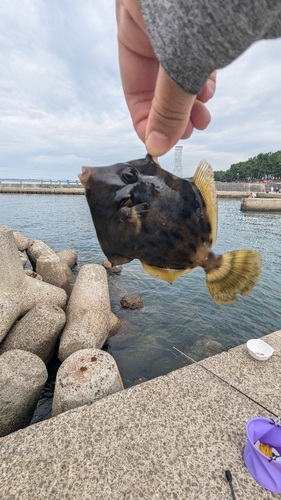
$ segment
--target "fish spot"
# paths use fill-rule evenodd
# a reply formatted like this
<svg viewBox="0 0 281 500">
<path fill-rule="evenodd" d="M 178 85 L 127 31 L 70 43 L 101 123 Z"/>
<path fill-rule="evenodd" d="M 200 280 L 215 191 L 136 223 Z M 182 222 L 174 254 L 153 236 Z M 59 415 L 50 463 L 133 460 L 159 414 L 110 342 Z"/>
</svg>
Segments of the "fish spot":
<svg viewBox="0 0 281 500">
<path fill-rule="evenodd" d="M 87 370 L 87 367 L 83 366 L 80 368 L 81 373 L 82 372 L 83 372 Z"/>
<path fill-rule="evenodd" d="M 97 361 L 97 357 L 96 356 L 92 356 L 94 357 L 91 357 L 91 362 L 96 362 Z"/>
<path fill-rule="evenodd" d="M 133 207 L 132 210 L 132 221 L 135 226 L 135 229 L 137 233 L 140 232 L 141 226 L 141 221 L 139 217 L 138 211 L 137 211 L 136 207 Z"/>
</svg>

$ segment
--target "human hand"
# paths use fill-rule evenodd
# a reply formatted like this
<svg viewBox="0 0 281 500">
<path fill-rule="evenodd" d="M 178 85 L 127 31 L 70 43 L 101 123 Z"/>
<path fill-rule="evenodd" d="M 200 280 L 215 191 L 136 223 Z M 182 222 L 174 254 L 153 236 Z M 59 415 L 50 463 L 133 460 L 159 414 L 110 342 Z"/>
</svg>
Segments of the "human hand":
<svg viewBox="0 0 281 500">
<path fill-rule="evenodd" d="M 167 152 L 181 139 L 186 139 L 191 136 L 194 128 L 201 130 L 205 129 L 210 122 L 211 116 L 204 104 L 214 95 L 216 83 L 216 72 L 211 75 L 198 95 L 188 94 L 171 80 L 157 60 L 150 42 L 142 16 L 138 0 L 116 0 L 118 32 L 119 60 L 122 83 L 126 101 L 131 115 L 134 127 L 141 140 L 145 143 L 148 153 L 154 156 L 161 156 Z"/>
</svg>

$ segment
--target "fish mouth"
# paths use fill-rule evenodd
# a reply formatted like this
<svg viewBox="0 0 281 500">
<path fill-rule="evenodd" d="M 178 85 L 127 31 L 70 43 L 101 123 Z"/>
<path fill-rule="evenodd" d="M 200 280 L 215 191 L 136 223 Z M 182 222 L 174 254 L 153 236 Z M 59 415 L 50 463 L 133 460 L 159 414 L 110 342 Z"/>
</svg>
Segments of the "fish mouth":
<svg viewBox="0 0 281 500">
<path fill-rule="evenodd" d="M 128 197 L 124 197 L 119 203 L 119 208 L 127 207 L 129 208 L 133 207 L 133 202 L 131 197 L 129 195 Z"/>
</svg>

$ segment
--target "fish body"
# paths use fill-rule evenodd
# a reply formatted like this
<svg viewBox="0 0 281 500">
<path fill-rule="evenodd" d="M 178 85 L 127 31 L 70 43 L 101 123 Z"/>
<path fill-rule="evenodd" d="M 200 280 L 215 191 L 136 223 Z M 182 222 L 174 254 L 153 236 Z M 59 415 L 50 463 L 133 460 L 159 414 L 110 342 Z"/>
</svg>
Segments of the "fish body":
<svg viewBox="0 0 281 500">
<path fill-rule="evenodd" d="M 257 280 L 261 266 L 261 257 L 259 253 L 251 250 L 243 250 L 217 256 L 212 250 L 217 234 L 217 200 L 212 168 L 206 161 L 200 162 L 192 182 L 179 178 L 164 170 L 151 156 L 147 154 L 146 158 L 113 165 L 106 167 L 84 167 L 79 177 L 84 187 L 98 239 L 104 253 L 113 265 L 125 264 L 136 258 L 140 260 L 145 270 L 154 277 L 166 280 L 171 283 L 178 277 L 200 266 L 205 270 L 208 289 L 216 303 L 223 304 L 237 302 L 236 293 L 248 292 L 249 284 L 244 284 L 245 289 L 225 292 L 215 282 L 220 281 L 222 272 L 228 274 L 226 269 L 231 269 L 238 252 L 244 252 L 242 262 L 247 261 L 246 267 L 253 261 L 250 271 L 252 275 L 250 290 Z"/>
</svg>

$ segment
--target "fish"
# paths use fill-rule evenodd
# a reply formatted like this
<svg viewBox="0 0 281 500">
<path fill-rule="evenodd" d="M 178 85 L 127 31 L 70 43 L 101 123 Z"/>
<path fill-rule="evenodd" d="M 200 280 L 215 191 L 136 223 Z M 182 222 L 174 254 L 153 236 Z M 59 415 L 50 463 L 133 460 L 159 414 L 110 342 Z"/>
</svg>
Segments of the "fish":
<svg viewBox="0 0 281 500">
<path fill-rule="evenodd" d="M 258 281 L 262 265 L 262 257 L 260 251 L 243 249 L 217 254 L 211 250 L 217 239 L 218 215 L 218 205 L 213 171 L 211 165 L 205 160 L 201 160 L 191 181 L 180 178 L 161 168 L 157 159 L 147 154 L 145 158 L 125 162 L 103 167 L 82 167 L 82 173 L 77 175 L 85 189 L 85 193 L 100 246 L 107 258 L 113 266 L 126 264 L 134 259 L 139 259 L 145 271 L 155 278 L 164 280 L 171 284 L 176 279 L 191 272 L 198 267 L 202 267 L 206 274 L 206 283 L 210 296 L 217 305 L 227 305 L 237 302 L 237 295 L 247 296 Z"/>
</svg>

